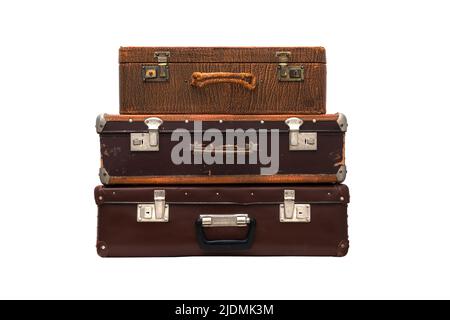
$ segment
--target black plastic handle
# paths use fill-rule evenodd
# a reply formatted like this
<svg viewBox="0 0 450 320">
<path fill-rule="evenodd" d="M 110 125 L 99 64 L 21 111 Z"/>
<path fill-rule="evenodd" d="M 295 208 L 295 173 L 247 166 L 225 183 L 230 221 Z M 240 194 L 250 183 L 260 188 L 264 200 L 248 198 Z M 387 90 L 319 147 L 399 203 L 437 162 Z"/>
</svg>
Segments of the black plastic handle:
<svg viewBox="0 0 450 320">
<path fill-rule="evenodd" d="M 197 238 L 199 245 L 202 249 L 209 250 L 246 250 L 250 249 L 253 243 L 255 233 L 256 221 L 254 218 L 249 218 L 248 231 L 246 239 L 240 240 L 207 240 L 203 227 L 201 218 L 198 218 L 196 222 L 196 230 Z"/>
</svg>

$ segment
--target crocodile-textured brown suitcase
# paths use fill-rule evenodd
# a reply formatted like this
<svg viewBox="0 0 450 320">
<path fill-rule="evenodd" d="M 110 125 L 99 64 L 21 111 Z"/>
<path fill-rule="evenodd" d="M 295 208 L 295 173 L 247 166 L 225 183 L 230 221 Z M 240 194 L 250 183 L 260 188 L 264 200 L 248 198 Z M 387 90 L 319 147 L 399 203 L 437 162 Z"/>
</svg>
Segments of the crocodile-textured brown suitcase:
<svg viewBox="0 0 450 320">
<path fill-rule="evenodd" d="M 141 187 L 108 187 L 100 186 L 95 189 L 95 199 L 98 206 L 98 226 L 97 249 L 99 255 L 103 257 L 122 257 L 220 255 L 291 255 L 314 256 L 346 256 L 349 247 L 347 225 L 347 205 L 349 201 L 349 193 L 346 185 L 281 185 L 221 186 L 163 186 Z"/>
<path fill-rule="evenodd" d="M 219 184 L 242 183 L 334 183 L 344 181 L 346 172 L 344 150 L 344 139 L 347 123 L 344 114 L 326 115 L 253 115 L 248 116 L 222 115 L 162 115 L 144 116 L 108 115 L 102 114 L 97 119 L 97 130 L 100 134 L 101 160 L 100 178 L 104 185 L 123 184 Z"/>
<path fill-rule="evenodd" d="M 325 49 L 321 47 L 245 47 L 241 48 L 185 47 L 122 47 L 119 54 L 120 68 L 120 114 L 194 114 L 198 113 L 219 114 L 324 114 L 326 110 L 326 68 Z"/>
</svg>

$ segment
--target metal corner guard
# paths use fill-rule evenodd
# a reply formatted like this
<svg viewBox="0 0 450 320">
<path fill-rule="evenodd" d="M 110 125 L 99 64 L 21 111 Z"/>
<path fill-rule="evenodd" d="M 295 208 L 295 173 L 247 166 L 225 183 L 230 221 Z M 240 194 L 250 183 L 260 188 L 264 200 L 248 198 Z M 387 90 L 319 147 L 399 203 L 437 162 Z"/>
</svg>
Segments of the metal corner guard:
<svg viewBox="0 0 450 320">
<path fill-rule="evenodd" d="M 109 184 L 110 179 L 110 175 L 108 173 L 105 168 L 101 167 L 99 171 L 99 175 L 101 183 L 105 185 Z"/>
<path fill-rule="evenodd" d="M 342 132 L 346 132 L 347 130 L 348 124 L 347 119 L 345 115 L 341 113 L 338 113 L 338 115 L 337 124 L 338 124 L 340 129 Z"/>
<path fill-rule="evenodd" d="M 97 133 L 101 133 L 103 130 L 107 122 L 105 118 L 105 113 L 101 113 L 103 114 L 99 114 L 96 119 L 96 129 Z"/>
<path fill-rule="evenodd" d="M 345 180 L 347 172 L 346 166 L 345 165 L 341 165 L 338 170 L 336 174 L 336 176 L 337 182 L 341 183 L 342 182 Z"/>
</svg>

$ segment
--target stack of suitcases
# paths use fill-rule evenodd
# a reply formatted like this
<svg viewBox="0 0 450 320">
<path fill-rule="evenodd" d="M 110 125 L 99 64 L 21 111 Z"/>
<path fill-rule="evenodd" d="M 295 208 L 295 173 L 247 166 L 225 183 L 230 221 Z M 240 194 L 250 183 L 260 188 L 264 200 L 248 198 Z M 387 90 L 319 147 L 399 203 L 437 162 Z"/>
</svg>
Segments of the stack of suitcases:
<svg viewBox="0 0 450 320">
<path fill-rule="evenodd" d="M 345 256 L 349 247 L 347 221 L 348 187 L 342 184 L 346 175 L 344 140 L 347 124 L 344 114 L 326 114 L 326 70 L 325 49 L 321 47 L 241 48 L 124 47 L 119 50 L 120 72 L 120 115 L 100 114 L 95 125 L 100 138 L 101 161 L 100 178 L 103 185 L 95 188 L 95 200 L 98 206 L 97 253 L 103 257 L 184 256 L 194 255 L 268 255 Z"/>
</svg>

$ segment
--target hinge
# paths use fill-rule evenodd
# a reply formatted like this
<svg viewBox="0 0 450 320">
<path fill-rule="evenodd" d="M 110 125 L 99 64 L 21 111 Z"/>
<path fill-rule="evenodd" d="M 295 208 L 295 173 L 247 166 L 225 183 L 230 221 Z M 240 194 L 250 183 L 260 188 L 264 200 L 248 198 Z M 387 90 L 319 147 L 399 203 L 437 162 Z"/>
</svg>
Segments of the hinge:
<svg viewBox="0 0 450 320">
<path fill-rule="evenodd" d="M 284 190 L 284 203 L 280 205 L 280 222 L 284 223 L 288 222 L 307 223 L 311 223 L 311 208 L 309 204 L 301 204 L 295 203 L 295 190 Z"/>
<path fill-rule="evenodd" d="M 154 82 L 169 81 L 169 72 L 168 59 L 170 56 L 170 52 L 166 51 L 160 51 L 154 53 L 154 59 L 155 57 L 159 65 L 146 65 L 142 67 L 142 77 L 144 82 Z"/>
<path fill-rule="evenodd" d="M 304 66 L 288 66 L 289 57 L 291 56 L 291 52 L 287 51 L 280 51 L 275 53 L 275 56 L 278 58 L 279 62 L 277 70 L 278 76 L 278 81 L 293 81 L 291 82 L 300 81 L 304 81 Z"/>
<path fill-rule="evenodd" d="M 154 190 L 154 203 L 140 204 L 137 205 L 137 222 L 169 222 L 169 205 L 165 201 L 165 190 Z"/>
<path fill-rule="evenodd" d="M 163 121 L 159 118 L 153 117 L 147 119 L 144 121 L 148 128 L 148 133 L 130 133 L 130 151 L 159 151 L 159 128 Z"/>
<path fill-rule="evenodd" d="M 288 125 L 289 129 L 289 151 L 312 151 L 317 150 L 317 132 L 300 132 L 300 127 L 303 123 L 303 120 L 293 117 L 295 118 L 290 118 L 285 121 L 286 125 Z"/>
<path fill-rule="evenodd" d="M 238 214 L 234 215 L 199 215 L 202 222 L 202 227 L 245 227 L 249 222 L 250 224 L 250 219 L 247 214 Z"/>
</svg>

